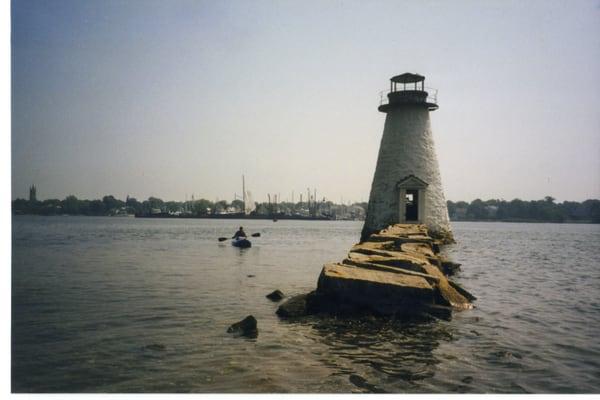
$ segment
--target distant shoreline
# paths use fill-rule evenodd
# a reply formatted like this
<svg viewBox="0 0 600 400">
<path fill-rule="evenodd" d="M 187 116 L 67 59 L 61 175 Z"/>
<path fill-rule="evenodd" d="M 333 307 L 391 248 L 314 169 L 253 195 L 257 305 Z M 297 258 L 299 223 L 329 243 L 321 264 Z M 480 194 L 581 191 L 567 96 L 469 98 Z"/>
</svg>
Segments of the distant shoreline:
<svg viewBox="0 0 600 400">
<path fill-rule="evenodd" d="M 259 220 L 301 220 L 324 221 L 360 221 L 362 220 L 339 219 L 335 219 L 327 217 L 297 216 L 292 216 L 278 215 L 274 217 L 259 215 L 224 214 L 210 215 L 182 215 L 160 214 L 139 215 L 129 214 L 105 215 L 68 214 L 47 214 L 25 213 L 12 213 L 12 216 L 35 216 L 58 217 L 70 216 L 89 217 L 123 218 L 159 219 L 236 219 Z"/>
<path fill-rule="evenodd" d="M 135 218 L 158 218 L 181 219 L 245 219 L 252 220 L 250 219 L 265 220 L 307 220 L 330 221 L 334 221 L 336 220 L 328 217 L 295 216 L 290 216 L 280 215 L 274 216 L 254 215 L 232 214 L 198 215 L 200 216 L 186 215 L 154 214 L 156 215 L 149 214 L 151 215 L 135 215 Z"/>
<path fill-rule="evenodd" d="M 546 220 L 524 219 L 508 219 L 504 220 L 492 219 L 462 219 L 456 220 L 450 219 L 450 222 L 491 222 L 514 223 L 543 223 L 566 224 L 600 224 L 600 222 L 596 222 L 589 220 L 570 220 L 556 221 Z"/>
<path fill-rule="evenodd" d="M 48 215 L 28 213 L 13 213 L 12 216 L 33 216 L 56 217 L 72 216 L 89 217 L 118 218 L 123 218 L 158 219 L 209 219 L 254 220 L 273 220 L 274 218 L 266 216 L 245 216 L 232 214 L 195 216 L 161 215 L 116 215 L 112 216 L 108 215 L 62 214 L 48 214 Z M 505 223 L 541 223 L 564 224 L 600 224 L 590 220 L 577 220 L 551 221 L 527 219 L 515 219 L 505 220 L 483 219 L 479 220 L 473 219 L 465 219 L 455 220 L 451 219 L 450 222 L 482 222 Z M 318 221 L 359 221 L 361 222 L 365 220 L 340 219 L 334 219 L 326 217 L 287 216 L 277 216 L 275 220 L 295 220 Z"/>
</svg>

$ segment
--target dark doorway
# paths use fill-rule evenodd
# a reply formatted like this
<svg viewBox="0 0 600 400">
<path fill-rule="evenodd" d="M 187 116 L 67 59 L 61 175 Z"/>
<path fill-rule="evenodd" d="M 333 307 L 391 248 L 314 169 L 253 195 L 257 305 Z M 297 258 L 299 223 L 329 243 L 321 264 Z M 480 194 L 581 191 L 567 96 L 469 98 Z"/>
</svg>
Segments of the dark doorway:
<svg viewBox="0 0 600 400">
<path fill-rule="evenodd" d="M 405 202 L 406 204 L 405 213 L 405 217 L 406 221 L 418 221 L 418 190 L 406 190 L 406 198 Z"/>
</svg>

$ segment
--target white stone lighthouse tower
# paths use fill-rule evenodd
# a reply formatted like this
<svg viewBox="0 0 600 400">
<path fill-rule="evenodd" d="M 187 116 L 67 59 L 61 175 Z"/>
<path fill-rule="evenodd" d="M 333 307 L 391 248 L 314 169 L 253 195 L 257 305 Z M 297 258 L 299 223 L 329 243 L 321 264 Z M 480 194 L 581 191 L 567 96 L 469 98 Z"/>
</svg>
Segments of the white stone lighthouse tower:
<svg viewBox="0 0 600 400">
<path fill-rule="evenodd" d="M 376 167 L 371 189 L 366 218 L 360 240 L 366 239 L 373 232 L 397 223 L 418 223 L 427 225 L 431 233 L 452 240 L 446 201 L 443 192 L 440 174 L 431 131 L 429 112 L 438 109 L 436 96 L 425 91 L 423 76 L 410 73 L 405 73 L 391 78 L 387 102 L 383 101 L 378 110 L 387 114 Z"/>
</svg>

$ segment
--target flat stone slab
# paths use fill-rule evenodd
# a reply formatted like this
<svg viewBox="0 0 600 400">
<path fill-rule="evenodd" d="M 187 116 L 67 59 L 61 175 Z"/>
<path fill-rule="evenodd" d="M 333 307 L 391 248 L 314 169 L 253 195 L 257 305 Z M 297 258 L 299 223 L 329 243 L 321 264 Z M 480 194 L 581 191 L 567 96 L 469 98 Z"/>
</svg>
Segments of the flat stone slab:
<svg viewBox="0 0 600 400">
<path fill-rule="evenodd" d="M 423 225 L 415 224 L 395 224 L 388 227 L 384 229 L 379 233 L 398 236 L 411 235 L 421 235 L 428 236 L 428 232 L 427 228 Z"/>
<path fill-rule="evenodd" d="M 388 314 L 394 313 L 406 308 L 425 303 L 433 303 L 434 297 L 433 287 L 422 277 L 377 270 L 368 269 L 336 263 L 331 263 L 324 266 L 318 281 L 317 292 L 339 301 L 353 304 L 379 313 Z"/>
<path fill-rule="evenodd" d="M 358 248 L 376 250 L 393 250 L 394 248 L 395 242 L 393 241 L 383 241 L 381 242 L 365 242 L 359 243 L 354 245 L 353 248 Z"/>
<path fill-rule="evenodd" d="M 381 242 L 387 241 L 391 241 L 396 244 L 403 243 L 432 243 L 433 239 L 429 237 L 425 236 L 420 236 L 422 235 L 412 237 L 404 236 L 398 236 L 387 234 L 378 233 L 380 234 L 372 234 L 368 239 L 368 241 Z"/>
<path fill-rule="evenodd" d="M 387 250 L 381 250 L 366 248 L 361 245 L 355 245 L 351 250 L 351 252 L 362 253 L 362 254 L 386 257 L 391 258 L 395 258 L 415 265 L 415 270 L 422 272 L 422 268 L 417 267 L 430 262 L 429 261 L 428 257 L 423 255 L 419 253 L 409 252 L 403 252 Z"/>
<path fill-rule="evenodd" d="M 419 261 L 408 255 L 401 253 L 401 257 L 397 257 L 371 254 L 366 254 L 359 252 L 355 252 L 351 251 L 348 255 L 348 260 L 363 263 L 374 263 L 402 269 L 412 271 L 416 273 L 426 273 L 425 269 L 421 266 L 425 263 Z"/>
<path fill-rule="evenodd" d="M 424 243 L 402 243 L 399 249 L 403 252 L 412 252 L 421 254 L 428 257 L 434 257 L 435 255 L 431 246 L 431 245 Z"/>
<path fill-rule="evenodd" d="M 401 275 L 389 272 L 370 270 L 342 264 L 338 263 L 329 263 L 324 266 L 321 275 L 324 279 L 347 280 L 359 280 L 369 282 L 376 284 L 383 284 L 388 286 L 407 287 L 431 291 L 431 287 L 423 277 Z"/>
<path fill-rule="evenodd" d="M 350 265 L 355 266 L 361 268 L 370 269 L 388 272 L 403 274 L 413 276 L 417 276 L 425 278 L 429 283 L 435 283 L 439 282 L 439 278 L 425 273 L 419 272 L 404 268 L 391 265 L 387 265 L 372 259 L 367 259 L 363 260 L 359 257 L 352 257 L 352 255 L 358 253 L 350 253 L 348 258 L 343 261 L 343 265 Z"/>
</svg>

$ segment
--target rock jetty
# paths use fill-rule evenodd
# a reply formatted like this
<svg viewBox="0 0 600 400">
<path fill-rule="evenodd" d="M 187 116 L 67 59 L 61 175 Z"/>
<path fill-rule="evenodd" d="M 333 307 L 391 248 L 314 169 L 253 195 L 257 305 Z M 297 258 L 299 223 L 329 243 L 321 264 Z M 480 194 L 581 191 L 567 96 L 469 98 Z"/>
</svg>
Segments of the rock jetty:
<svg viewBox="0 0 600 400">
<path fill-rule="evenodd" d="M 451 316 L 451 310 L 462 310 L 472 308 L 472 302 L 477 298 L 447 277 L 458 270 L 461 265 L 447 260 L 439 254 L 441 246 L 453 240 L 451 236 L 437 235 L 430 235 L 425 225 L 405 224 L 397 224 L 370 235 L 367 240 L 353 246 L 344 261 L 325 264 L 318 279 L 317 289 L 310 293 L 292 297 L 278 308 L 277 313 L 281 318 L 287 318 L 319 313 L 338 314 L 363 314 L 390 315 L 398 317 L 408 317 L 420 315 L 431 315 L 444 318 Z"/>
</svg>

